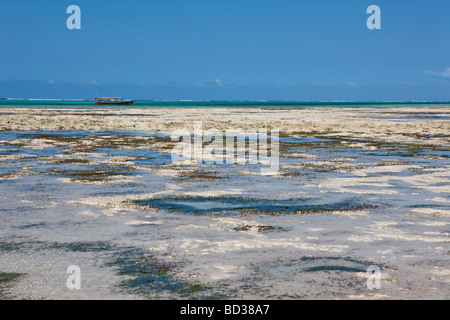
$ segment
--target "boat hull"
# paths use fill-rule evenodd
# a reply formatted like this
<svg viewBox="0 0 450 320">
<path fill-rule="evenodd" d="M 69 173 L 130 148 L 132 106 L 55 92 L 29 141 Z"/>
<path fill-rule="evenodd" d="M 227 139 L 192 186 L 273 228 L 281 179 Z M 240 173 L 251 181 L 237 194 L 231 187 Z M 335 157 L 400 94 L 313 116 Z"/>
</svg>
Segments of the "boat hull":
<svg viewBox="0 0 450 320">
<path fill-rule="evenodd" d="M 132 101 L 127 101 L 113 102 L 97 101 L 95 101 L 95 104 L 98 105 L 130 105 L 134 103 L 136 101 L 130 100 Z"/>
</svg>

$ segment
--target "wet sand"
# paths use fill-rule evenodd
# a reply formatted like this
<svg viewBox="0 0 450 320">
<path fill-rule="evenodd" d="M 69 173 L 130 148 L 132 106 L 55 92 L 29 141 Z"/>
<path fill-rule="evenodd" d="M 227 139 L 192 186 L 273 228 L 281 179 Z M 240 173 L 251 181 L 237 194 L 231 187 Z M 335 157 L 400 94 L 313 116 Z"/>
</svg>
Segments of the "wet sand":
<svg viewBox="0 0 450 320">
<path fill-rule="evenodd" d="M 392 108 L 321 108 L 287 109 L 231 108 L 145 109 L 2 109 L 0 116 L 0 280 L 0 299 L 148 299 L 171 298 L 292 299 L 448 299 L 450 274 L 449 224 L 450 220 L 450 107 Z M 169 155 L 176 143 L 169 138 L 176 129 L 192 130 L 196 121 L 201 121 L 204 129 L 280 130 L 280 167 L 277 175 L 261 175 L 258 165 L 173 164 Z M 68 290 L 66 270 L 69 265 L 78 265 L 83 273 L 81 290 Z M 370 264 L 381 268 L 381 288 L 370 290 L 366 284 Z"/>
</svg>

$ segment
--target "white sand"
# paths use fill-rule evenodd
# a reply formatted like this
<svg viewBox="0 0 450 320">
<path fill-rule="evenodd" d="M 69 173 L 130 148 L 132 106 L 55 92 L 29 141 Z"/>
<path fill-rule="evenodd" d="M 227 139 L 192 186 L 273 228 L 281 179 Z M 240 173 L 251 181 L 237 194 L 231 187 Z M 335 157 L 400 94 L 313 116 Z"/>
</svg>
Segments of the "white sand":
<svg viewBox="0 0 450 320">
<path fill-rule="evenodd" d="M 170 134 L 180 128 L 192 130 L 194 121 L 203 121 L 203 128 L 254 130 L 260 128 L 278 129 L 285 135 L 347 139 L 337 146 L 330 145 L 323 149 L 281 150 L 282 161 L 279 175 L 265 176 L 248 166 L 224 167 L 167 164 L 162 166 L 132 165 L 137 173 L 132 175 L 116 175 L 107 180 L 81 181 L 72 178 L 38 174 L 41 165 L 54 166 L 59 160 L 71 157 L 90 160 L 90 164 L 124 165 L 137 158 L 130 156 L 107 157 L 99 152 L 85 151 L 69 155 L 37 156 L 28 163 L 24 154 L 0 154 L 1 168 L 7 173 L 1 177 L 0 194 L 4 212 L 0 217 L 0 243 L 67 243 L 103 241 L 121 248 L 131 246 L 156 255 L 162 261 L 174 264 L 173 276 L 179 280 L 209 286 L 239 299 L 450 299 L 450 263 L 449 231 L 450 219 L 450 161 L 440 156 L 402 157 L 390 152 L 377 156 L 369 153 L 385 150 L 380 144 L 388 143 L 407 148 L 426 146 L 448 151 L 450 122 L 446 120 L 429 121 L 412 117 L 414 112 L 450 115 L 450 107 L 424 108 L 338 108 L 276 109 L 244 109 L 228 108 L 206 109 L 89 109 L 89 115 L 83 115 L 83 110 L 41 109 L 9 109 L 12 115 L 0 115 L 0 130 L 129 130 Z M 8 292 L 16 298 L 110 299 L 142 299 L 145 295 L 115 290 L 123 277 L 118 274 L 117 267 L 105 266 L 112 252 L 68 252 L 35 247 L 0 252 L 0 272 L 22 272 L 28 274 Z M 316 199 L 331 203 L 357 198 L 380 207 L 317 212 L 306 214 L 193 215 L 156 208 L 141 208 L 131 201 L 172 197 L 224 197 L 273 199 Z M 306 271 L 332 263 L 344 267 L 366 269 L 371 263 L 381 267 L 381 289 L 369 290 L 366 285 L 368 273 L 333 270 Z M 79 264 L 85 277 L 83 290 L 76 292 L 65 289 L 65 269 L 67 264 Z M 73 143 L 37 138 L 10 142 L 37 150 L 58 146 L 77 147 Z M 197 170 L 210 168 L 225 179 L 220 180 L 182 179 Z M 148 145 L 154 150 L 170 152 L 163 141 Z M 84 146 L 108 140 L 99 136 L 83 141 Z M 339 155 L 341 146 L 354 150 L 352 154 Z"/>
</svg>

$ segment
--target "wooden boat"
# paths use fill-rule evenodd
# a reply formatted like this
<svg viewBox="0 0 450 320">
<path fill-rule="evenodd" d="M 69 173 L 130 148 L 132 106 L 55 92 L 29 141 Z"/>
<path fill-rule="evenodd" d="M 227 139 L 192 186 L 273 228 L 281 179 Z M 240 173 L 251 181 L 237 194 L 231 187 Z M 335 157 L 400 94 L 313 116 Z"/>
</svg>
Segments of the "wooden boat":
<svg viewBox="0 0 450 320">
<path fill-rule="evenodd" d="M 130 105 L 136 101 L 134 100 L 123 100 L 123 98 L 121 97 L 95 97 L 94 99 L 94 103 L 97 105 Z"/>
</svg>

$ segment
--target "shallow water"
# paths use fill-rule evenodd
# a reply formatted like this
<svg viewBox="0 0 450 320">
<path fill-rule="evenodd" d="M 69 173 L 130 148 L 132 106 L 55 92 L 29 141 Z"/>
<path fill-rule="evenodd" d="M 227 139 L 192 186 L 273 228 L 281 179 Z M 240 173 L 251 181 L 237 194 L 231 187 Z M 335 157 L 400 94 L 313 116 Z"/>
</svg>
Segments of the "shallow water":
<svg viewBox="0 0 450 320">
<path fill-rule="evenodd" d="M 8 287 L 0 287 L 0 298 L 54 298 L 152 298 L 261 298 L 342 297 L 342 287 L 327 287 L 323 281 L 331 279 L 352 288 L 351 294 L 369 295 L 362 276 L 369 265 L 376 264 L 402 284 L 409 279 L 395 272 L 409 270 L 415 265 L 413 276 L 424 289 L 423 278 L 430 268 L 444 272 L 448 261 L 448 225 L 450 165 L 445 151 L 414 148 L 401 144 L 377 145 L 375 149 L 368 143 L 343 144 L 340 139 L 309 136 L 281 137 L 280 173 L 274 176 L 260 175 L 258 165 L 219 165 L 191 164 L 175 166 L 171 163 L 170 150 L 162 148 L 170 141 L 165 135 L 139 131 L 39 131 L 0 132 L 0 197 L 0 276 L 21 275 L 8 278 Z M 76 293 L 65 287 L 67 265 L 79 265 L 83 273 L 83 289 Z M 46 138 L 42 135 L 55 135 L 44 149 L 33 149 L 33 140 Z M 132 141 L 120 138 L 129 137 L 161 139 L 147 141 L 137 148 Z M 399 289 L 387 281 L 385 294 L 394 295 Z M 442 296 L 448 293 L 440 280 L 433 283 Z M 84 145 L 83 153 L 73 150 Z M 120 142 L 111 145 L 112 137 Z"/>
<path fill-rule="evenodd" d="M 330 102 L 286 101 L 212 101 L 186 100 L 160 101 L 146 100 L 148 101 L 137 101 L 131 106 L 108 106 L 108 108 L 117 109 L 140 108 L 165 108 L 170 107 L 179 108 L 202 107 L 207 108 L 230 107 L 240 107 L 250 108 L 254 107 L 261 108 L 285 108 L 318 107 L 337 107 L 341 106 L 350 107 L 371 107 L 375 108 L 384 107 L 412 107 L 435 106 L 448 106 L 448 103 L 442 102 Z M 0 108 L 68 108 L 72 109 L 79 108 L 98 108 L 93 101 L 81 100 L 0 100 Z"/>
<path fill-rule="evenodd" d="M 202 214 L 240 214 L 249 210 L 253 210 L 260 213 L 273 213 L 277 214 L 296 213 L 311 213 L 324 212 L 332 210 L 354 210 L 361 207 L 366 208 L 370 207 L 369 203 L 365 203 L 360 199 L 352 199 L 335 203 L 329 200 L 321 199 L 291 199 L 287 200 L 273 199 L 254 199 L 217 197 L 212 199 L 208 198 L 194 197 L 196 198 L 170 198 L 139 200 L 138 204 L 144 206 L 149 206 L 157 208 L 181 213 Z"/>
</svg>

